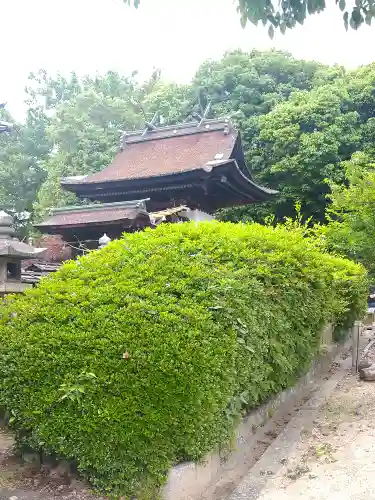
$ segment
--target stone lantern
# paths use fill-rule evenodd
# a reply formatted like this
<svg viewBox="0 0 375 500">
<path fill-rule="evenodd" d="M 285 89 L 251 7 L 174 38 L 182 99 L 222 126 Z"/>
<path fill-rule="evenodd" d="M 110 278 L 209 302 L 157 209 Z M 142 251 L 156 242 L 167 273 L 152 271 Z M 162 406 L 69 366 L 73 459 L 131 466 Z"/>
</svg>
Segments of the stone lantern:
<svg viewBox="0 0 375 500">
<path fill-rule="evenodd" d="M 46 250 L 43 248 L 35 248 L 14 238 L 13 217 L 3 211 L 0 211 L 0 297 L 10 293 L 18 293 L 23 292 L 25 288 L 32 286 L 21 282 L 21 261 L 25 259 L 32 259 L 41 255 Z"/>
</svg>

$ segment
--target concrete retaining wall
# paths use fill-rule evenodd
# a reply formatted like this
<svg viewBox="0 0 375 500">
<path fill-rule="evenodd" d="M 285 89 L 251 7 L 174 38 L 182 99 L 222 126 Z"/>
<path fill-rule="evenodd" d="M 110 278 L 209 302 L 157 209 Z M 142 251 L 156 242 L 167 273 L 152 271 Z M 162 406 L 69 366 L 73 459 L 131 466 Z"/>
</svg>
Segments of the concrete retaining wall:
<svg viewBox="0 0 375 500">
<path fill-rule="evenodd" d="M 327 324 L 323 330 L 322 329 L 321 338 L 321 344 L 324 345 L 328 345 L 328 346 L 332 344 L 333 340 L 334 327 L 333 324 Z"/>
<path fill-rule="evenodd" d="M 326 350 L 318 359 L 314 361 L 308 373 L 300 379 L 295 386 L 286 390 L 274 397 L 269 401 L 250 413 L 244 420 L 237 429 L 234 450 L 225 459 L 218 453 L 213 453 L 206 457 L 203 463 L 199 464 L 187 462 L 174 467 L 170 472 L 168 481 L 163 491 L 163 500 L 198 500 L 210 486 L 216 483 L 222 476 L 226 470 L 233 469 L 241 465 L 252 452 L 254 440 L 254 430 L 270 419 L 275 411 L 282 408 L 289 409 L 297 402 L 310 394 L 314 383 L 321 375 L 327 372 L 333 360 L 345 347 L 341 344 L 326 346 Z M 328 342 L 333 329 L 328 326 L 321 338 Z"/>
</svg>

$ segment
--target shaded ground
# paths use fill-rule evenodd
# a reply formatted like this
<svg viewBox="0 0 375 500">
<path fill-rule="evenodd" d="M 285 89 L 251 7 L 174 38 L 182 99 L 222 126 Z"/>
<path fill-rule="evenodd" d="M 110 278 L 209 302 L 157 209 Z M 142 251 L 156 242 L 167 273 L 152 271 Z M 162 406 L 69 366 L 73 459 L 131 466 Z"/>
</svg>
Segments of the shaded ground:
<svg viewBox="0 0 375 500">
<path fill-rule="evenodd" d="M 366 500 L 375 498 L 375 382 L 363 382 L 348 372 L 338 384 L 326 403 L 319 410 L 311 428 L 304 431 L 294 453 L 287 458 L 284 465 L 275 477 L 269 479 L 266 486 L 258 498 L 262 500 L 295 500 L 299 499 L 310 500 Z M 369 355 L 375 361 L 375 349 Z"/>
<path fill-rule="evenodd" d="M 19 457 L 15 456 L 12 449 L 14 442 L 12 436 L 0 429 L 0 500 L 47 500 L 57 498 L 61 500 L 88 500 L 99 499 L 99 497 L 92 496 L 82 483 L 68 476 L 61 467 L 41 469 L 38 463 L 33 460 L 33 456 L 30 456 L 30 461 L 22 461 Z"/>
<path fill-rule="evenodd" d="M 220 500 L 225 499 L 248 472 L 259 460 L 272 443 L 279 435 L 285 427 L 294 417 L 300 410 L 303 405 L 309 400 L 311 396 L 319 387 L 319 379 L 311 384 L 309 395 L 297 400 L 286 410 L 283 404 L 270 419 L 255 432 L 253 441 L 248 444 L 251 446 L 251 454 L 246 454 L 243 459 L 242 463 L 234 468 L 225 468 L 220 478 L 205 491 L 199 500 Z M 334 363 L 330 371 L 331 372 L 336 369 Z"/>
</svg>

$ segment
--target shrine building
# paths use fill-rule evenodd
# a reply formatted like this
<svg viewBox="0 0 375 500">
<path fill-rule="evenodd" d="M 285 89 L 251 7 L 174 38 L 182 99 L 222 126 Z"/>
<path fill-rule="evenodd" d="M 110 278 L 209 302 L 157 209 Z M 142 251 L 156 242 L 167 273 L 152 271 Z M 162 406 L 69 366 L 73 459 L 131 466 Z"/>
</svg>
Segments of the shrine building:
<svg viewBox="0 0 375 500">
<path fill-rule="evenodd" d="M 147 122 L 143 131 L 123 133 L 120 148 L 111 164 L 101 171 L 83 176 L 62 178 L 61 184 L 64 189 L 75 194 L 78 198 L 90 200 L 90 205 L 52 209 L 44 221 L 36 226 L 44 233 L 59 234 L 69 243 L 88 242 L 88 248 L 93 248 L 104 232 L 111 238 L 118 238 L 125 231 L 136 231 L 155 224 L 157 220 L 178 220 L 211 218 L 218 209 L 241 205 L 260 203 L 271 199 L 278 193 L 255 182 L 246 163 L 240 134 L 228 119 L 208 119 L 199 117 L 197 121 L 162 127 Z"/>
</svg>

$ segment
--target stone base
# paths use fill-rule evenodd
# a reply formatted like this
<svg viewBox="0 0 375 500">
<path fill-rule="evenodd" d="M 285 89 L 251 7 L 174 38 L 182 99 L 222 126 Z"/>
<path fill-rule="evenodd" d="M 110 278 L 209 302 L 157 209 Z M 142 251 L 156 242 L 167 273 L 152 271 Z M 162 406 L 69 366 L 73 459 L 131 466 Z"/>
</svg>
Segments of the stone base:
<svg viewBox="0 0 375 500">
<path fill-rule="evenodd" d="M 14 282 L 8 281 L 10 282 L 0 282 L 0 297 L 9 294 L 19 293 L 23 293 L 26 289 L 31 288 L 31 285 L 19 282 Z"/>
</svg>

